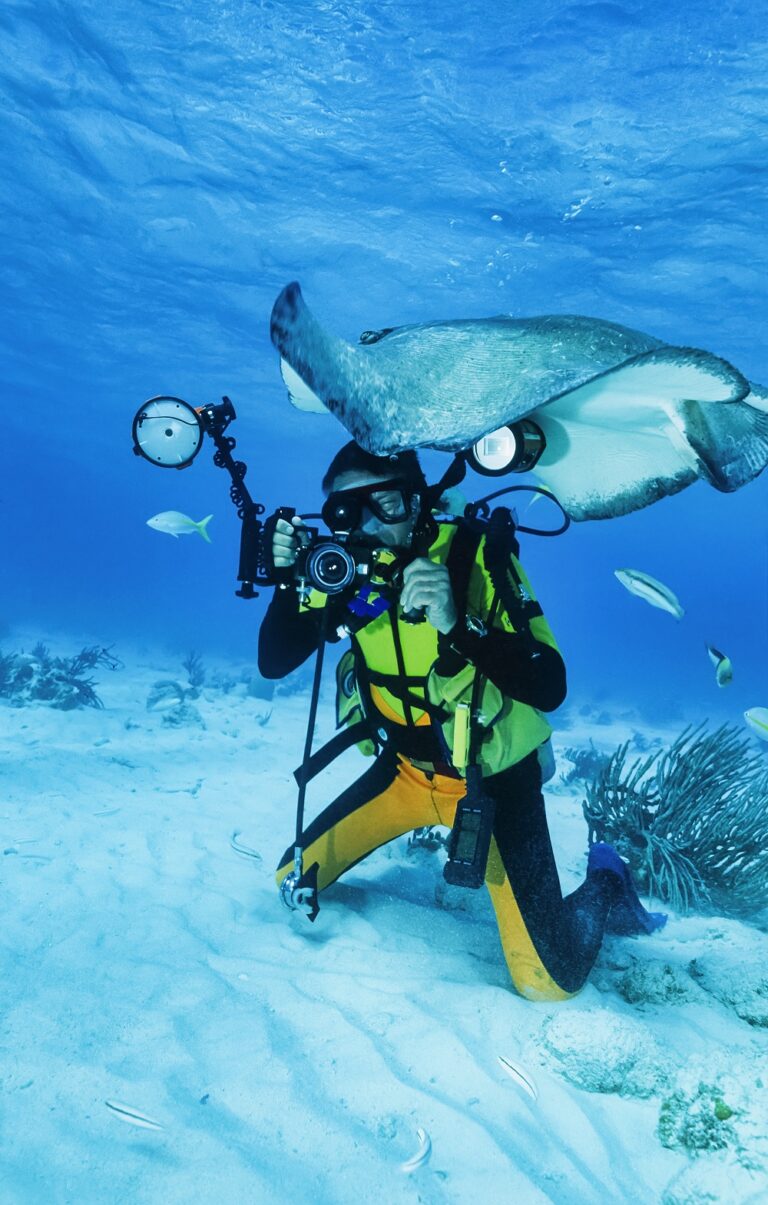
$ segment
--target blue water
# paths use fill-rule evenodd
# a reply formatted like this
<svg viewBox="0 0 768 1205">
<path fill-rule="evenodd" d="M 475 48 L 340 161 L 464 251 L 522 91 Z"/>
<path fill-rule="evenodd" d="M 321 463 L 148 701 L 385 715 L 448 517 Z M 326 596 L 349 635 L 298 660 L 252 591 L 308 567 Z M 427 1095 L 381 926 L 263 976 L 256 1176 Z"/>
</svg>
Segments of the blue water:
<svg viewBox="0 0 768 1205">
<path fill-rule="evenodd" d="M 658 1145 L 659 1100 L 610 1093 L 594 1094 L 533 1063 L 542 1092 L 536 1108 L 497 1065 L 498 1053 L 529 1064 L 552 1016 L 511 993 L 491 915 L 433 905 L 438 861 L 414 861 L 394 844 L 353 869 L 311 928 L 294 926 L 277 901 L 271 869 L 291 835 L 304 699 L 261 700 L 212 683 L 200 705 L 207 726 L 173 727 L 144 707 L 156 677 L 179 676 L 186 652 L 255 665 L 258 625 L 268 598 L 236 599 L 239 523 L 209 445 L 185 472 L 160 471 L 132 454 L 131 419 L 147 397 L 168 392 L 198 405 L 230 395 L 239 415 L 232 429 L 253 495 L 267 506 L 317 510 L 322 472 L 347 435 L 334 418 L 298 414 L 288 403 L 267 329 L 274 298 L 293 279 L 328 330 L 354 341 L 363 329 L 444 318 L 565 313 L 592 315 L 726 357 L 751 380 L 768 384 L 766 248 L 768 45 L 764 7 L 747 0 L 536 0 L 182 0 L 6 0 L 0 9 L 0 239 L 4 304 L 0 326 L 0 653 L 46 638 L 72 654 L 84 644 L 112 644 L 125 672 L 94 671 L 104 711 L 0 708 L 0 1029 L 3 1136 L 0 1145 L 0 1205 L 48 1202 L 270 1202 L 292 1197 L 344 1205 L 362 1200 L 658 1200 L 689 1157 Z M 553 722 L 558 753 L 626 712 L 672 731 L 706 717 L 741 725 L 745 708 L 768 705 L 768 473 L 730 496 L 701 483 L 624 519 L 577 524 L 557 540 L 522 539 L 522 557 L 568 664 L 570 697 Z M 755 1057 L 765 959 L 757 929 L 715 917 L 672 918 L 661 936 L 616 948 L 584 994 L 561 1013 L 592 1068 L 615 1050 L 645 1059 L 646 1029 L 669 1063 L 720 1077 L 741 1145 L 692 1162 L 708 1193 L 745 1201 L 763 1171 L 762 1066 Z M 564 891 L 582 881 L 586 833 L 577 798 L 554 781 L 547 800 Z M 676 592 L 687 612 L 681 622 L 627 594 L 613 574 L 626 566 L 653 574 Z M 151 531 L 145 520 L 167 508 L 211 520 L 212 545 Z M 361 769 L 343 759 L 309 787 L 312 816 Z M 397 1170 L 423 1124 L 435 1142 L 431 1165 L 411 1181 Z M 648 971 L 648 1002 L 622 1000 L 614 987 L 623 966 Z M 723 649 L 734 663 L 734 684 L 719 691 L 704 643 Z M 156 1117 L 166 1130 L 137 1129 L 118 1119 L 109 1100 Z M 663 972 L 687 987 L 697 967 L 696 996 L 653 997 Z M 424 458 L 433 480 L 448 460 L 434 452 Z M 495 486 L 476 477 L 465 484 L 471 498 Z"/>
<path fill-rule="evenodd" d="M 727 357 L 752 380 L 766 382 L 765 155 L 768 50 L 762 13 L 746 0 L 523 5 L 476 2 L 186 3 L 11 3 L 3 9 L 0 218 L 6 302 L 2 327 L 2 620 L 6 625 L 121 644 L 143 639 L 170 647 L 251 656 L 265 597 L 249 605 L 234 597 L 239 530 L 226 479 L 205 453 L 184 473 L 161 472 L 132 456 L 129 423 L 143 399 L 166 391 L 198 404 L 230 395 L 239 413 L 234 433 L 253 495 L 267 505 L 317 509 L 321 473 L 346 434 L 334 419 L 298 415 L 287 402 L 267 329 L 272 300 L 289 280 L 300 279 L 308 303 L 331 330 L 353 340 L 362 329 L 448 317 L 575 312 L 606 318 Z M 747 706 L 767 705 L 768 477 L 730 497 L 701 484 L 627 518 L 577 525 L 558 541 L 525 540 L 522 556 L 567 659 L 574 699 L 618 700 L 670 718 L 722 713 L 736 720 Z M 680 623 L 625 593 L 612 575 L 618 566 L 645 570 L 675 589 L 688 613 Z M 146 527 L 145 519 L 165 508 L 213 518 L 211 548 L 195 537 L 175 541 Z M 704 641 L 729 653 L 737 674 L 730 691 L 717 691 Z"/>
</svg>

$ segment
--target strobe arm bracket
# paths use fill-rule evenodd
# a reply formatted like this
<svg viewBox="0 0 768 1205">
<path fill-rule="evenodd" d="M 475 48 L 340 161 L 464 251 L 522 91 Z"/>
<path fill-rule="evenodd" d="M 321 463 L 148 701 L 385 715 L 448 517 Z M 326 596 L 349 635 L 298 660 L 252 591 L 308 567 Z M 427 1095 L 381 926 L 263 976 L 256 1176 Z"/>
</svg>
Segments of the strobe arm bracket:
<svg viewBox="0 0 768 1205">
<path fill-rule="evenodd" d="M 181 469 L 190 465 L 201 448 L 204 433 L 215 443 L 214 464 L 228 472 L 231 480 L 230 495 L 242 524 L 238 578 L 241 585 L 235 594 L 246 599 L 255 598 L 259 592 L 254 587 L 274 584 L 271 552 L 261 517 L 265 510 L 264 505 L 253 500 L 245 484 L 247 464 L 233 458 L 236 440 L 225 433 L 236 416 L 234 406 L 226 395 L 220 404 L 210 404 L 196 408 L 179 398 L 162 395 L 151 399 L 140 408 L 133 421 L 134 452 L 160 467 Z"/>
<path fill-rule="evenodd" d="M 255 585 L 265 586 L 272 582 L 271 566 L 265 541 L 264 525 L 259 516 L 265 512 L 264 505 L 253 500 L 245 483 L 247 467 L 243 461 L 233 459 L 236 440 L 225 433 L 230 423 L 237 416 L 231 400 L 225 395 L 221 404 L 201 407 L 197 412 L 203 428 L 213 441 L 216 448 L 213 459 L 215 465 L 226 470 L 231 478 L 230 495 L 242 524 L 238 578 L 241 585 L 236 594 L 243 599 L 252 599 L 258 595 Z"/>
</svg>

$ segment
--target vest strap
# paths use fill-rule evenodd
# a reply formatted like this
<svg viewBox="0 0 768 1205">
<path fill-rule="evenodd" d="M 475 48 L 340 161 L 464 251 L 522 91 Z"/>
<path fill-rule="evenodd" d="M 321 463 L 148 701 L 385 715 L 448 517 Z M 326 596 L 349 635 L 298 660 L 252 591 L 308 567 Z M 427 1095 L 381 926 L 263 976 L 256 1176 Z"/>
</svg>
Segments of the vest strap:
<svg viewBox="0 0 768 1205">
<path fill-rule="evenodd" d="M 372 739 L 371 726 L 367 720 L 360 720 L 354 724 L 346 727 L 306 760 L 303 764 L 294 770 L 294 778 L 299 786 L 305 785 L 320 773 L 334 760 L 353 745 L 367 739 Z"/>
</svg>

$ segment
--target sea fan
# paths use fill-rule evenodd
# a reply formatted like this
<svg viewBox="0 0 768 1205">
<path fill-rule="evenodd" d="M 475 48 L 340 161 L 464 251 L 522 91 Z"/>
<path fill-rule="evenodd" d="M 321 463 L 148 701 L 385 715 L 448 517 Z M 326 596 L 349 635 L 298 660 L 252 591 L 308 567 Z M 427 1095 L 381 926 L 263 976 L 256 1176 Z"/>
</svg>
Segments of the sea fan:
<svg viewBox="0 0 768 1205">
<path fill-rule="evenodd" d="M 7 698 L 14 707 L 21 707 L 31 702 L 40 702 L 61 710 L 70 710 L 83 707 L 101 708 L 103 705 L 95 690 L 95 680 L 84 675 L 99 664 L 115 671 L 121 664 L 108 648 L 96 646 L 84 648 L 80 653 L 68 658 L 51 656 L 47 646 L 40 642 L 34 648 L 31 654 L 19 653 L 0 655 L 0 697 Z"/>
<path fill-rule="evenodd" d="M 609 756 L 600 752 L 590 738 L 589 747 L 569 747 L 564 750 L 564 756 L 573 763 L 571 769 L 559 777 L 564 784 L 569 785 L 578 780 L 584 781 L 595 777 L 609 760 Z"/>
<path fill-rule="evenodd" d="M 4 654 L 0 652 L 0 697 L 10 697 L 12 685 L 14 678 L 14 669 L 16 658 L 16 653 Z"/>
<path fill-rule="evenodd" d="M 751 752 L 750 741 L 736 728 L 724 724 L 712 733 L 703 733 L 704 723 L 695 728 L 688 726 L 666 751 L 656 752 L 627 765 L 629 741 L 619 747 L 602 770 L 587 785 L 583 811 L 589 827 L 589 840 L 611 842 L 626 859 L 642 890 L 666 902 L 678 912 L 713 911 L 740 917 L 753 915 L 768 904 L 768 771 L 763 755 Z"/>
<path fill-rule="evenodd" d="M 187 672 L 187 677 L 189 688 L 188 695 L 192 698 L 199 698 L 200 690 L 205 681 L 206 675 L 206 671 L 200 654 L 193 650 L 187 656 L 182 662 L 182 666 Z"/>
</svg>

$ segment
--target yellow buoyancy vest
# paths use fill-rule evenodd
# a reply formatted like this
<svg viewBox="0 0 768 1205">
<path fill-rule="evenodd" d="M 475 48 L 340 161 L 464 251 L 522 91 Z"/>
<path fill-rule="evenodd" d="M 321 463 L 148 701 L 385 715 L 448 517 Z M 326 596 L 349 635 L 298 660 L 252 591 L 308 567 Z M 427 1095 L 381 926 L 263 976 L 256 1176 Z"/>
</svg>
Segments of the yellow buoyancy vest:
<svg viewBox="0 0 768 1205">
<path fill-rule="evenodd" d="M 438 674 L 434 668 L 438 655 L 438 632 L 427 622 L 414 625 L 403 622 L 401 609 L 392 607 L 357 631 L 355 639 L 365 664 L 372 704 L 384 718 L 395 724 L 425 726 L 431 723 L 430 715 L 411 701 L 406 702 L 395 692 L 397 688 L 442 708 L 446 716 L 441 723 L 447 749 L 453 750 L 456 770 L 465 771 L 467 746 L 459 729 L 468 712 L 476 670 L 471 663 L 450 678 Z M 485 774 L 494 774 L 520 760 L 547 741 L 552 730 L 541 712 L 529 705 L 503 695 L 493 683 L 483 677 L 478 709 L 480 724 L 485 730 L 478 748 L 478 760 Z M 354 675 L 354 660 L 351 650 L 342 657 L 337 673 L 337 719 L 340 725 L 361 718 L 365 705 Z M 487 621 L 493 605 L 494 589 L 483 561 L 484 535 L 480 540 L 468 582 L 465 612 Z M 457 525 L 443 522 L 427 556 L 433 561 L 445 564 Z M 536 639 L 557 649 L 553 634 L 542 614 L 530 620 L 530 630 Z M 492 625 L 513 633 L 516 627 L 505 611 L 499 607 Z M 512 557 L 515 569 L 531 600 L 536 598 L 516 558 Z M 306 606 L 324 606 L 328 596 L 313 590 Z M 384 550 L 379 555 L 379 564 L 393 560 L 392 554 Z M 378 677 L 398 679 L 391 691 Z M 374 589 L 377 579 L 375 569 L 370 582 Z M 398 656 L 398 643 L 402 657 L 402 668 Z"/>
</svg>

